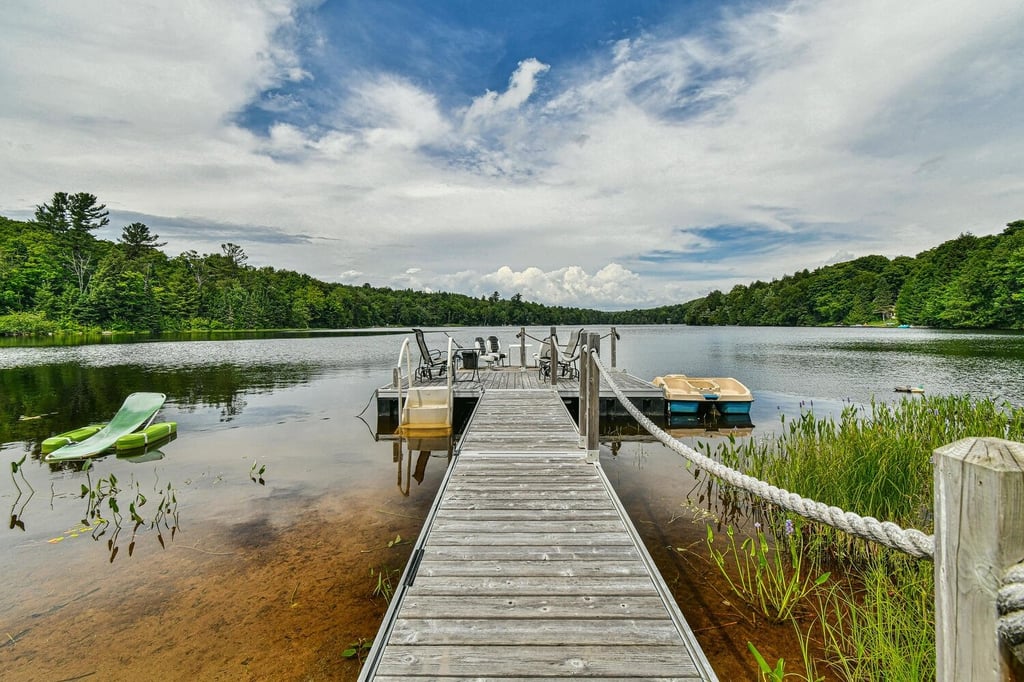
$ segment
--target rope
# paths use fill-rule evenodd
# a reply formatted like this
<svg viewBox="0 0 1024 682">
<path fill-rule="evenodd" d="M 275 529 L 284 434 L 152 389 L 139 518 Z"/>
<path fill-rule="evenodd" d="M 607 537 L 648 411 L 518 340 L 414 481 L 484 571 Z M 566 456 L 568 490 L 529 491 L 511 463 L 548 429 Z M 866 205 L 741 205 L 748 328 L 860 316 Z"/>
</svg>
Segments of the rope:
<svg viewBox="0 0 1024 682">
<path fill-rule="evenodd" d="M 535 337 L 528 333 L 525 332 L 521 333 L 516 333 L 516 339 L 524 337 L 534 340 L 542 344 L 547 343 L 547 338 L 542 339 Z"/>
<path fill-rule="evenodd" d="M 597 353 L 591 353 L 597 367 L 602 374 L 620 402 L 634 418 L 640 424 L 661 443 L 711 474 L 732 485 L 806 518 L 823 523 L 858 537 L 874 541 L 915 557 L 930 558 L 934 556 L 934 536 L 925 534 L 915 529 L 904 529 L 892 522 L 881 522 L 872 517 L 866 517 L 815 501 L 774 486 L 734 470 L 690 448 L 663 431 L 634 406 L 612 379 L 613 374 L 606 369 Z"/>
<path fill-rule="evenodd" d="M 999 617 L 997 624 L 997 629 L 1004 642 L 1013 649 L 1014 654 L 1020 661 L 1024 663 L 1024 562 L 1011 566 L 1002 581 L 1002 585 L 997 594 L 996 604 Z"/>
</svg>

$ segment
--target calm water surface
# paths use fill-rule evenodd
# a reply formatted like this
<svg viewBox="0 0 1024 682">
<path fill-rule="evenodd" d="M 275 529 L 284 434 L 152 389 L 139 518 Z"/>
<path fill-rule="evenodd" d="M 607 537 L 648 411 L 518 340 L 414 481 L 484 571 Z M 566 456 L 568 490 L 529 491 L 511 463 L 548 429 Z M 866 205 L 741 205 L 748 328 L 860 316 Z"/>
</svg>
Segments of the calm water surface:
<svg viewBox="0 0 1024 682">
<path fill-rule="evenodd" d="M 403 336 L 338 336 L 313 334 L 280 338 L 21 347 L 0 344 L 0 502 L 10 509 L 10 527 L 0 532 L 0 666 L 4 679 L 61 679 L 93 674 L 126 680 L 145 675 L 169 679 L 353 679 L 360 665 L 341 656 L 342 649 L 374 634 L 387 603 L 373 588 L 402 568 L 448 461 L 445 447 L 409 453 L 401 443 L 374 439 L 374 405 L 362 413 L 377 386 L 387 383 Z M 754 435 L 778 429 L 780 413 L 795 414 L 805 405 L 827 413 L 851 402 L 899 399 L 895 385 L 921 385 L 930 393 L 964 393 L 1024 404 L 1024 336 L 1015 334 L 948 333 L 914 329 L 793 329 L 665 327 L 619 327 L 618 366 L 645 380 L 664 373 L 737 377 L 754 392 Z M 716 600 L 695 583 L 687 555 L 664 550 L 700 540 L 704 511 L 684 501 L 694 482 L 677 456 L 651 443 L 625 443 L 604 451 L 601 459 L 695 629 L 722 629 Z M 110 418 L 131 391 L 159 391 L 169 396 L 160 418 L 178 422 L 179 437 L 138 463 L 111 455 L 93 460 L 90 470 L 41 462 L 40 440 L 56 433 Z M 114 476 L 121 523 L 105 498 L 98 511 L 111 524 L 84 530 L 90 507 L 81 490 L 109 485 Z M 747 659 L 744 646 L 725 637 L 705 643 L 711 659 Z M 495 332 L 504 345 L 515 342 L 513 329 L 449 330 L 463 344 Z M 136 528 L 127 509 L 132 501 L 144 522 Z M 443 346 L 444 334 L 428 335 L 432 345 Z M 16 476 L 10 467 L 26 457 Z M 548 328 L 529 330 L 540 339 Z"/>
</svg>

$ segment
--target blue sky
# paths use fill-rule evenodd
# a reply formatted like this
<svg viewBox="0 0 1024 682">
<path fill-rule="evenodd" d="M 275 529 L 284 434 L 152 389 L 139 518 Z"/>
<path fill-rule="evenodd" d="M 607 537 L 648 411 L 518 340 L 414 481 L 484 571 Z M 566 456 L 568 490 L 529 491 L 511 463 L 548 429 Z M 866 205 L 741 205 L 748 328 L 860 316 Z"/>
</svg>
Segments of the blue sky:
<svg viewBox="0 0 1024 682">
<path fill-rule="evenodd" d="M 912 255 L 966 231 L 993 234 L 1024 213 L 1024 5 L 1018 0 L 955 1 L 687 2 L 426 2 L 269 0 L 112 3 L 98 0 L 11 0 L 0 20 L 0 215 L 26 218 L 55 191 L 92 191 L 111 211 L 110 239 L 138 219 L 160 234 L 170 256 L 190 249 L 213 253 L 227 240 L 243 246 L 252 264 L 299 270 L 328 281 L 509 297 L 516 293 L 544 303 L 618 309 L 678 302 L 735 285 L 871 254 Z"/>
</svg>

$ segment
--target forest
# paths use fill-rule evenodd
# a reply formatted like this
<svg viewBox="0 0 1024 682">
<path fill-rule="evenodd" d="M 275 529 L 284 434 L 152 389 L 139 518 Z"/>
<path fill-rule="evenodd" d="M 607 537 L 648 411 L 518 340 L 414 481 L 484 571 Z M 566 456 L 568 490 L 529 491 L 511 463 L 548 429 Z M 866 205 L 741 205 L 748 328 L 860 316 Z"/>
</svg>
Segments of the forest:
<svg viewBox="0 0 1024 682">
<path fill-rule="evenodd" d="M 160 249 L 165 245 L 144 223 L 126 224 L 116 242 L 96 238 L 95 231 L 109 224 L 108 212 L 93 194 L 56 192 L 48 203 L 38 205 L 33 222 L 0 218 L 0 334 L 29 334 L 87 330 L 162 332 L 207 329 L 328 329 L 396 326 L 451 326 L 685 323 L 695 325 L 774 325 L 793 326 L 880 323 L 956 328 L 1024 328 L 1024 221 L 1011 222 L 1001 234 L 982 237 L 965 234 L 913 258 L 873 256 L 785 276 L 771 282 L 758 281 L 677 305 L 613 312 L 574 307 L 546 306 L 524 300 L 519 292 L 506 299 L 497 292 L 483 297 L 328 283 L 297 272 L 248 265 L 244 247 L 227 241 L 218 253 L 200 254 L 191 249 L 172 258 Z"/>
<path fill-rule="evenodd" d="M 882 323 L 960 329 L 1024 329 L 1024 219 L 1009 223 L 1001 234 L 979 237 L 966 233 L 912 257 L 901 256 L 893 259 L 872 255 L 810 271 L 806 269 L 770 282 L 756 281 L 748 285 L 737 285 L 727 293 L 717 291 L 679 306 L 676 321 L 694 325 L 809 326 Z"/>
</svg>

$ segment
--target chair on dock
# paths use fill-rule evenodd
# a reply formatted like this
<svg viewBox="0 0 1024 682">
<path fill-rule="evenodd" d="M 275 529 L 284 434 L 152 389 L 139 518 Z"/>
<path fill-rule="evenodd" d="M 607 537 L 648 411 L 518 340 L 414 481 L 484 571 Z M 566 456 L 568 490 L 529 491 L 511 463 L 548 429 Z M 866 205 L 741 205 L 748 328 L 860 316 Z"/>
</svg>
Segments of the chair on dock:
<svg viewBox="0 0 1024 682">
<path fill-rule="evenodd" d="M 420 329 L 415 328 L 413 329 L 420 352 L 420 363 L 416 370 L 416 378 L 420 380 L 429 379 L 433 379 L 433 374 L 436 370 L 439 376 L 445 376 L 448 368 L 448 360 L 444 352 L 438 349 L 429 349 L 426 344 L 424 336 L 424 332 Z"/>
<path fill-rule="evenodd" d="M 583 328 L 579 328 L 572 331 L 565 347 L 559 349 L 560 356 L 571 357 L 580 349 L 580 340 L 584 330 Z"/>
<path fill-rule="evenodd" d="M 558 350 L 558 366 L 559 376 L 574 379 L 579 379 L 578 363 L 580 356 L 580 340 L 583 329 L 581 328 L 571 334 L 569 343 L 563 348 L 558 343 L 557 334 L 545 339 L 541 352 L 537 357 L 540 378 L 550 377 L 551 367 L 551 349 L 552 343 Z"/>
<path fill-rule="evenodd" d="M 498 365 L 505 365 L 506 363 L 507 354 L 501 351 L 499 342 L 496 336 L 489 336 L 487 339 L 488 352 L 497 356 Z"/>
<path fill-rule="evenodd" d="M 563 376 L 569 376 L 572 378 L 579 378 L 579 372 L 578 363 L 580 356 L 582 335 L 585 329 L 579 328 L 571 333 L 569 340 L 565 348 L 560 350 L 559 363 Z"/>
<path fill-rule="evenodd" d="M 487 342 L 481 337 L 476 337 L 475 341 L 476 343 L 476 347 L 479 352 L 479 359 L 485 362 L 490 366 L 499 361 L 499 357 L 497 353 L 493 353 L 488 350 Z"/>
</svg>

